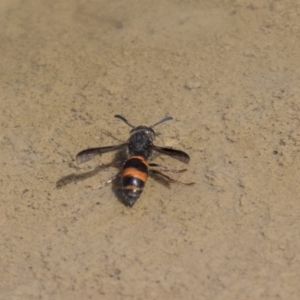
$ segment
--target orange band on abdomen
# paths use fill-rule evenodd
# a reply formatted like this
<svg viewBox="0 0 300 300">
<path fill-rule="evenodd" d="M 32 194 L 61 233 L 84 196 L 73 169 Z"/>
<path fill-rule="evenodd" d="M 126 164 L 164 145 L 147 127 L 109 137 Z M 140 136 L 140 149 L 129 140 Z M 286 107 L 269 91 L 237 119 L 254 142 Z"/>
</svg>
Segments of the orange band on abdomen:
<svg viewBox="0 0 300 300">
<path fill-rule="evenodd" d="M 122 177 L 128 177 L 126 176 L 134 177 L 139 179 L 145 183 L 148 177 L 148 174 L 146 172 L 142 172 L 135 168 L 126 167 L 122 172 Z"/>
</svg>

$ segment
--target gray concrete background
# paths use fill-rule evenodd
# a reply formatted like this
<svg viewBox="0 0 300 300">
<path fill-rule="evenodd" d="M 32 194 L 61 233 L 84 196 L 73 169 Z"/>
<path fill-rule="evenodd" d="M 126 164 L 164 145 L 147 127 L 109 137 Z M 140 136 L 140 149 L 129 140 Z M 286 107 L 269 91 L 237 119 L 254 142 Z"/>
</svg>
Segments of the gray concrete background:
<svg viewBox="0 0 300 300">
<path fill-rule="evenodd" d="M 300 171 L 300 129 L 299 118 L 300 100 L 300 4 L 298 0 L 150 1 L 73 1 L 2 0 L 0 6 L 0 85 L 1 125 L 0 223 L 1 229 L 0 252 L 0 299 L 291 299 L 300 299 Z M 113 114 L 122 114 L 134 124 L 150 125 L 169 114 L 175 119 L 157 127 L 157 144 L 171 146 L 187 151 L 192 156 L 187 173 L 171 175 L 181 181 L 197 181 L 193 188 L 173 185 L 169 188 L 150 178 L 143 195 L 132 209 L 119 203 L 110 185 L 95 191 L 86 190 L 83 186 L 96 184 L 114 174 L 116 169 L 104 169 L 93 177 L 70 182 L 57 189 L 57 182 L 66 176 L 90 173 L 100 162 L 109 164 L 114 154 L 108 154 L 77 167 L 74 158 L 77 152 L 88 147 L 116 144 L 128 138 L 129 128 L 119 120 L 113 118 Z M 178 168 L 186 167 L 172 158 L 160 156 L 154 161 Z"/>
</svg>

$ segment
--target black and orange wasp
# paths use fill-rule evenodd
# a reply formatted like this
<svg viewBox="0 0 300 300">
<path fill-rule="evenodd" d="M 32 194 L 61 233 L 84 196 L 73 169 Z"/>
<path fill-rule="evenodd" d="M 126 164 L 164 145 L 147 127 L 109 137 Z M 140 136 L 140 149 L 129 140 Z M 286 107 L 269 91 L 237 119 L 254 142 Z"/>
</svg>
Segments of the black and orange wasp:
<svg viewBox="0 0 300 300">
<path fill-rule="evenodd" d="M 188 154 L 180 150 L 166 147 L 161 147 L 154 145 L 155 134 L 153 127 L 166 121 L 174 119 L 172 117 L 168 116 L 164 118 L 150 127 L 141 125 L 136 127 L 132 125 L 121 115 L 113 116 L 123 121 L 132 128 L 129 139 L 124 143 L 117 145 L 103 147 L 91 148 L 79 152 L 76 156 L 77 165 L 91 160 L 96 155 L 101 155 L 108 152 L 118 150 L 125 149 L 127 158 L 123 164 L 122 170 L 104 183 L 110 183 L 121 174 L 123 200 L 125 204 L 131 207 L 134 205 L 141 195 L 148 177 L 148 175 L 154 174 L 162 177 L 170 183 L 177 183 L 189 186 L 194 184 L 194 182 L 189 183 L 185 183 L 175 180 L 155 169 L 148 167 L 162 167 L 165 171 L 179 172 L 183 172 L 187 169 L 176 170 L 157 164 L 147 162 L 158 153 L 164 154 L 172 157 L 184 163 L 189 164 L 190 158 Z M 101 187 L 101 185 L 93 188 Z"/>
</svg>

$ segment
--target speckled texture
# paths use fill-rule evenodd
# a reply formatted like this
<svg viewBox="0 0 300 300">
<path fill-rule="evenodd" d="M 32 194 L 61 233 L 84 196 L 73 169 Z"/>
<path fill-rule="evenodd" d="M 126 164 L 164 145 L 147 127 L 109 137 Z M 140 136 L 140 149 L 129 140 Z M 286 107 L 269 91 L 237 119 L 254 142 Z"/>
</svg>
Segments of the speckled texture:
<svg viewBox="0 0 300 300">
<path fill-rule="evenodd" d="M 282 299 L 300 300 L 300 123 L 300 5 L 298 0 L 270 0 L 138 1 L 2 0 L 0 6 L 0 103 L 1 107 L 0 174 L 0 300 L 55 299 Z M 132 209 L 119 203 L 110 185 L 98 190 L 86 190 L 83 186 L 96 184 L 115 174 L 115 168 L 96 169 L 99 163 L 109 163 L 114 157 L 113 152 L 77 167 L 74 160 L 77 152 L 87 147 L 113 145 L 127 139 L 130 127 L 114 118 L 114 114 L 122 114 L 134 125 L 150 125 L 169 114 L 175 119 L 156 127 L 158 145 L 173 146 L 189 153 L 191 158 L 187 173 L 171 175 L 177 180 L 197 182 L 192 188 L 175 185 L 167 187 L 157 180 L 149 179 L 143 195 Z M 161 155 L 154 161 L 180 168 L 186 165 Z M 70 180 L 59 185 L 67 175 Z"/>
</svg>

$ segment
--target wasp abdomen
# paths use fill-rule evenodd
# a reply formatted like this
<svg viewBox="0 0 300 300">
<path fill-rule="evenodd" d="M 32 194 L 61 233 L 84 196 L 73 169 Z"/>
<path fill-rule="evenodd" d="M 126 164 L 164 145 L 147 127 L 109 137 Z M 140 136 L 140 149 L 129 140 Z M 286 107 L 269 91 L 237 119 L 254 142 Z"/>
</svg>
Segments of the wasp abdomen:
<svg viewBox="0 0 300 300">
<path fill-rule="evenodd" d="M 142 192 L 148 177 L 148 165 L 147 161 L 144 156 L 131 156 L 125 163 L 123 167 L 122 176 L 123 194 L 126 202 L 129 206 L 133 206 L 140 196 Z"/>
</svg>

